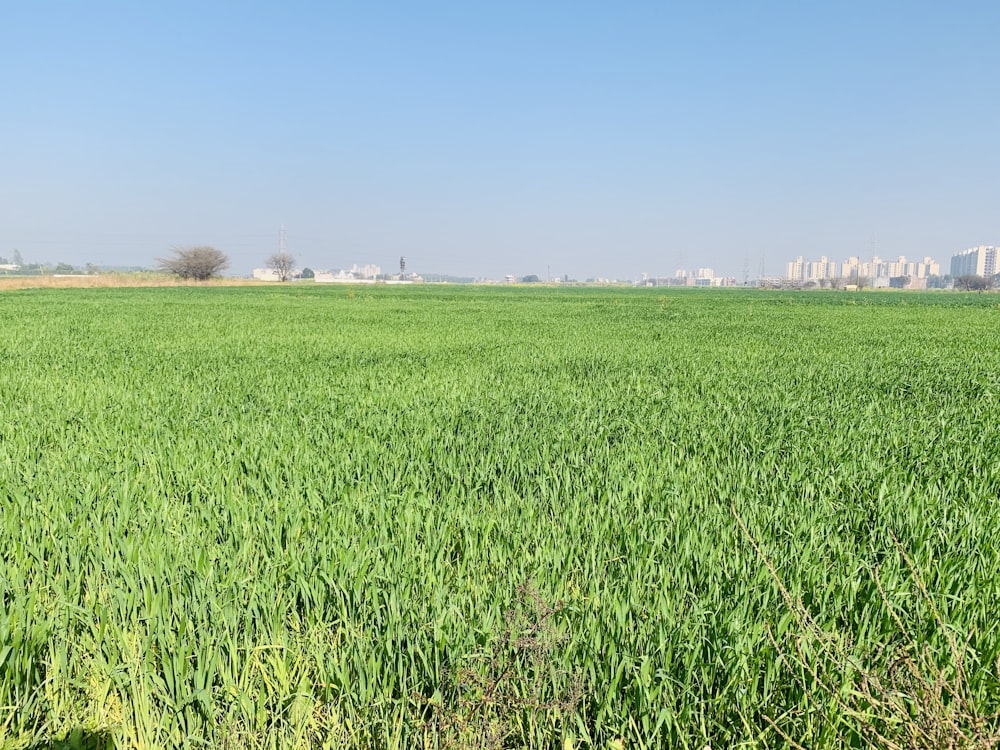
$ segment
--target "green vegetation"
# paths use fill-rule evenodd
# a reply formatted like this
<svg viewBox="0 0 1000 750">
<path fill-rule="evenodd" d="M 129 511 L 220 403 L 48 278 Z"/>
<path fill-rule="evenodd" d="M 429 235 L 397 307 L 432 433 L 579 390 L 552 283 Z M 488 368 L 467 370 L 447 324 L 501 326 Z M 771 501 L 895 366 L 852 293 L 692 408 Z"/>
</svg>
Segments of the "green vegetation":
<svg viewBox="0 0 1000 750">
<path fill-rule="evenodd" d="M 1000 589 L 1000 307 L 991 295 L 418 287 L 309 287 L 32 290 L 0 295 L 0 745 L 6 748 L 79 747 L 690 747 L 860 746 L 982 747 L 997 726 Z M 921 739 L 937 731 L 955 744 Z"/>
</svg>

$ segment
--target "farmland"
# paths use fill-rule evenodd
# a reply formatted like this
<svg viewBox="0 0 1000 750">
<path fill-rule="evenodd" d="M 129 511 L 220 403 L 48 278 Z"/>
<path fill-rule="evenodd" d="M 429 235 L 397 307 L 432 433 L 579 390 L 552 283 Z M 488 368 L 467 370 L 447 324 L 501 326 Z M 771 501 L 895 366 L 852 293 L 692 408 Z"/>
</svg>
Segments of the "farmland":
<svg viewBox="0 0 1000 750">
<path fill-rule="evenodd" d="M 0 747 L 37 749 L 65 739 L 75 747 L 596 747 L 836 747 L 943 731 L 985 735 L 997 727 L 1000 585 L 1000 306 L 995 295 L 417 287 L 323 288 L 293 285 L 267 288 L 55 289 L 0 294 Z"/>
</svg>

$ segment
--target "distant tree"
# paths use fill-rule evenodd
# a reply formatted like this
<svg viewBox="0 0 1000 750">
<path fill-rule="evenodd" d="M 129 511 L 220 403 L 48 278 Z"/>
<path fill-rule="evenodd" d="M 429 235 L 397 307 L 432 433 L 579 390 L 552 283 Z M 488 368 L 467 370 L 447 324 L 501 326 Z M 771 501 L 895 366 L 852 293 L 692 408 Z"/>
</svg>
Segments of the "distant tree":
<svg viewBox="0 0 1000 750">
<path fill-rule="evenodd" d="M 954 289 L 962 291 L 982 291 L 987 289 L 989 284 L 987 279 L 978 275 L 963 275 L 954 277 Z"/>
<path fill-rule="evenodd" d="M 288 253 L 280 252 L 270 256 L 267 260 L 268 267 L 276 273 L 279 281 L 284 282 L 289 280 L 292 276 L 294 269 L 294 258 Z"/>
<path fill-rule="evenodd" d="M 95 275 L 100 272 L 100 268 L 95 264 L 91 262 L 85 264 L 84 270 L 86 274 Z"/>
<path fill-rule="evenodd" d="M 13 250 L 12 263 L 19 266 L 23 266 L 24 262 L 23 258 L 18 249 Z"/>
<path fill-rule="evenodd" d="M 300 278 L 305 279 L 315 279 L 315 273 L 310 267 L 306 267 L 302 269 L 299 275 Z"/>
<path fill-rule="evenodd" d="M 831 277 L 829 280 L 830 287 L 835 290 L 840 289 L 844 283 L 844 279 L 840 277 Z"/>
<path fill-rule="evenodd" d="M 540 280 L 537 275 L 531 274 L 533 275 L 528 275 L 521 278 L 521 283 L 538 283 Z"/>
<path fill-rule="evenodd" d="M 948 287 L 952 280 L 950 275 L 932 275 L 927 276 L 927 289 L 944 289 Z"/>
<path fill-rule="evenodd" d="M 56 273 L 72 273 L 75 269 L 72 265 L 62 262 L 60 262 L 55 266 L 54 271 Z"/>
<path fill-rule="evenodd" d="M 207 280 L 219 274 L 229 266 L 229 259 L 224 253 L 210 246 L 200 246 L 187 248 L 174 248 L 172 257 L 157 259 L 161 269 L 167 272 L 178 276 L 183 279 L 192 279 L 200 281 Z"/>
<path fill-rule="evenodd" d="M 899 289 L 904 289 L 909 285 L 911 280 L 909 276 L 905 275 L 890 277 L 889 282 L 890 288 Z"/>
</svg>

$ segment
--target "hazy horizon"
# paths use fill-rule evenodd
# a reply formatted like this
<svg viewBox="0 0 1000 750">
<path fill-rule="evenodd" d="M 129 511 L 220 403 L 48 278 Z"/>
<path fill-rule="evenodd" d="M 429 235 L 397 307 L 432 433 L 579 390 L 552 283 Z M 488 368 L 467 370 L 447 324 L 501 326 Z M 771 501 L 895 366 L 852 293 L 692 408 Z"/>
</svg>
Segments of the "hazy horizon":
<svg viewBox="0 0 1000 750">
<path fill-rule="evenodd" d="M 994 3 L 845 3 L 817 6 L 781 2 L 702 4 L 560 2 L 477 5 L 449 2 L 362 4 L 173 3 L 161 6 L 98 1 L 85 6 L 45 1 L 9 7 L 0 34 L 0 56 L 8 73 L 0 87 L 8 111 L 2 122 L 4 180 L 0 181 L 0 256 L 55 263 L 149 266 L 175 246 L 209 243 L 230 255 L 233 274 L 247 274 L 278 249 L 279 226 L 286 226 L 286 248 L 303 267 L 328 268 L 374 263 L 391 272 L 404 254 L 412 271 L 493 278 L 506 275 L 633 278 L 707 266 L 727 276 L 779 274 L 793 257 L 932 256 L 945 266 L 951 254 L 980 244 L 1000 244 L 996 140 L 999 6 Z"/>
</svg>

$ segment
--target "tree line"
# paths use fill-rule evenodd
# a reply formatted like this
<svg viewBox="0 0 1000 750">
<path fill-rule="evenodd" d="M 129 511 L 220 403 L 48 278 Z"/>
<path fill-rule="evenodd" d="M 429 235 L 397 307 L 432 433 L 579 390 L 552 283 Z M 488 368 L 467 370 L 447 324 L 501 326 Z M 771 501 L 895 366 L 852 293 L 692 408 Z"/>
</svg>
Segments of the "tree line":
<svg viewBox="0 0 1000 750">
<path fill-rule="evenodd" d="M 229 267 L 230 263 L 228 256 L 210 245 L 185 248 L 174 248 L 170 256 L 157 259 L 160 269 L 183 279 L 204 281 L 220 275 Z M 267 259 L 267 266 L 276 273 L 279 281 L 288 281 L 293 277 L 295 263 L 292 255 L 280 251 Z"/>
</svg>

